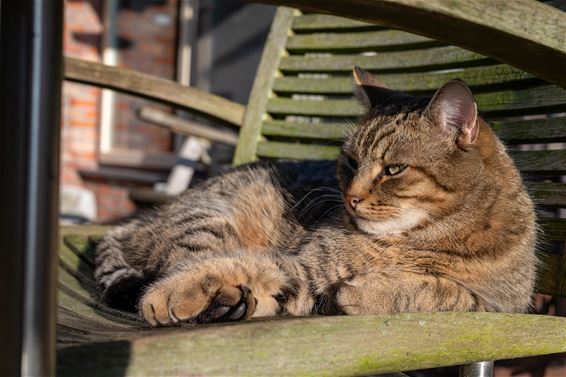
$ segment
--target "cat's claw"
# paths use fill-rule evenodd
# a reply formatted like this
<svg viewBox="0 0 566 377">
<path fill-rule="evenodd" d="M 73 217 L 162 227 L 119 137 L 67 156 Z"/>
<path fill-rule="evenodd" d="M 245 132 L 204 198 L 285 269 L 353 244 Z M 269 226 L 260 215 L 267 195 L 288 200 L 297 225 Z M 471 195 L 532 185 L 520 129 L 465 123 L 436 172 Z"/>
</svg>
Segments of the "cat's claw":
<svg viewBox="0 0 566 377">
<path fill-rule="evenodd" d="M 229 306 L 224 304 L 226 303 L 234 301 L 234 295 L 237 293 L 233 290 L 221 289 L 208 307 L 197 316 L 197 321 L 201 323 L 224 322 L 237 321 L 250 318 L 255 311 L 256 301 L 248 287 L 244 286 L 239 286 L 239 300 L 236 304 Z"/>
</svg>

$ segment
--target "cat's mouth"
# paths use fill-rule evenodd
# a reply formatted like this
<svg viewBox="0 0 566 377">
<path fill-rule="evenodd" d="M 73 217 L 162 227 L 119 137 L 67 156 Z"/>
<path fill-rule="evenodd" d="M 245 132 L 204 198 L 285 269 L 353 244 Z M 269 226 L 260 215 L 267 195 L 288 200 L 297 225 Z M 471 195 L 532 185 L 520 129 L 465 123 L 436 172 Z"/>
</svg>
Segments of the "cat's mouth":
<svg viewBox="0 0 566 377">
<path fill-rule="evenodd" d="M 373 235 L 388 235 L 399 234 L 411 230 L 423 222 L 428 217 L 424 211 L 416 209 L 403 209 L 400 214 L 393 217 L 381 219 L 370 219 L 356 215 L 352 216 L 353 221 L 361 231 Z"/>
</svg>

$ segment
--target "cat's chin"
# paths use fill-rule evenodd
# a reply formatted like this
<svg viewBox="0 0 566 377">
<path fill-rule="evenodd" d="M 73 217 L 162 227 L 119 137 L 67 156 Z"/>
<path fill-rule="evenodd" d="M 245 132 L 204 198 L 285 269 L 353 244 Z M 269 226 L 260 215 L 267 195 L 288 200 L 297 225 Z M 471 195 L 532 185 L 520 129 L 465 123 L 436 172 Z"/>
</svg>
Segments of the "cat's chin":
<svg viewBox="0 0 566 377">
<path fill-rule="evenodd" d="M 369 234 L 378 236 L 385 235 L 393 235 L 402 233 L 408 231 L 422 223 L 427 217 L 426 213 L 422 210 L 410 209 L 405 209 L 400 216 L 394 218 L 381 220 L 370 220 L 363 218 L 355 218 L 353 219 L 359 230 Z"/>
</svg>

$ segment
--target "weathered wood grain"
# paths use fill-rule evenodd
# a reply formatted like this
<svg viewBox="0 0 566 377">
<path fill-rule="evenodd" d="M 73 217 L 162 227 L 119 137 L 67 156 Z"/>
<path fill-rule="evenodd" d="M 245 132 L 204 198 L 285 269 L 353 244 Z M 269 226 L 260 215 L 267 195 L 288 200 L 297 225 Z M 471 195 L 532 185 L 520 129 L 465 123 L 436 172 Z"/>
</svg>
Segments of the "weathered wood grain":
<svg viewBox="0 0 566 377">
<path fill-rule="evenodd" d="M 272 93 L 272 87 L 281 58 L 285 52 L 284 47 L 288 37 L 288 30 L 292 24 L 293 18 L 294 10 L 287 8 L 279 8 L 268 36 L 262 56 L 261 62 L 258 68 L 243 122 L 243 126 L 240 132 L 238 145 L 236 147 L 233 163 L 237 165 L 253 161 L 257 159 L 256 152 L 257 144 L 260 138 L 261 130 L 261 123 L 265 116 L 265 111 L 268 100 Z"/>
<path fill-rule="evenodd" d="M 526 185 L 528 190 L 536 205 L 552 207 L 566 207 L 566 184 L 549 182 L 527 182 Z M 566 224 L 563 225 L 566 229 Z"/>
<path fill-rule="evenodd" d="M 490 115 L 529 114 L 545 113 L 550 110 L 555 112 L 566 111 L 566 90 L 553 86 L 541 86 L 528 89 L 477 94 L 475 98 L 481 113 Z M 305 100 L 286 98 L 270 98 L 267 108 L 268 113 L 283 115 L 327 116 L 332 117 L 354 117 L 363 115 L 364 109 L 357 101 L 345 99 Z"/>
<path fill-rule="evenodd" d="M 296 160 L 331 160 L 336 158 L 339 154 L 339 146 L 329 146 L 293 143 L 268 141 L 258 143 L 257 151 L 257 155 L 261 157 Z"/>
<path fill-rule="evenodd" d="M 336 158 L 339 154 L 339 146 L 311 144 L 304 144 L 284 142 L 266 141 L 258 143 L 258 155 L 262 157 L 298 160 L 328 160 Z M 514 160 L 518 168 L 525 173 L 556 176 L 566 174 L 566 150 L 545 150 L 543 151 L 510 151 L 509 153 Z"/>
<path fill-rule="evenodd" d="M 354 30 L 358 31 L 363 30 L 375 30 L 384 29 L 381 26 L 360 21 L 336 16 L 320 14 L 305 14 L 303 15 L 299 15 L 294 18 L 292 25 L 292 29 L 297 33 L 319 31 L 350 31 Z"/>
<path fill-rule="evenodd" d="M 142 107 L 138 114 L 141 119 L 167 129 L 174 133 L 186 136 L 194 136 L 204 138 L 214 142 L 218 142 L 229 145 L 236 145 L 238 141 L 238 137 L 237 133 L 229 131 L 225 131 L 181 118 L 172 114 L 148 107 Z"/>
<path fill-rule="evenodd" d="M 342 140 L 348 131 L 352 129 L 352 125 L 346 124 L 318 123 L 300 123 L 288 122 L 277 120 L 263 122 L 262 134 L 268 136 L 280 136 L 310 139 L 331 140 Z"/>
<path fill-rule="evenodd" d="M 412 93 L 431 93 L 435 91 L 448 81 L 452 79 L 462 79 L 475 92 L 491 90 L 497 90 L 529 86 L 540 85 L 541 81 L 530 74 L 507 65 L 493 65 L 495 66 L 475 67 L 445 72 L 423 72 L 399 74 L 378 74 L 379 79 L 391 88 L 395 90 Z M 348 94 L 352 92 L 353 80 L 349 71 L 347 75 L 317 78 L 309 78 L 294 76 L 288 76 L 277 78 L 274 84 L 274 91 L 278 93 L 337 94 Z"/>
<path fill-rule="evenodd" d="M 559 284 L 564 275 L 561 272 L 562 263 L 560 255 L 543 252 L 540 252 L 538 257 L 540 265 L 537 269 L 536 286 L 537 293 L 560 296 L 566 296 L 566 290 L 559 289 Z"/>
<path fill-rule="evenodd" d="M 549 242 L 553 241 L 558 242 L 562 242 L 566 240 L 566 219 L 552 218 L 538 218 L 537 222 L 540 228 L 540 233 L 539 235 L 540 239 Z"/>
<path fill-rule="evenodd" d="M 82 83 L 115 90 L 125 93 L 153 100 L 197 113 L 206 117 L 223 121 L 236 126 L 240 126 L 243 120 L 244 112 L 244 107 L 237 103 L 195 88 L 183 86 L 173 81 L 126 69 L 108 66 L 93 62 L 89 62 L 69 57 L 65 57 L 64 61 L 65 65 L 64 74 L 66 80 Z"/>
<path fill-rule="evenodd" d="M 497 135 L 507 144 L 547 143 L 560 142 L 566 142 L 566 117 L 516 121 L 492 121 L 490 124 Z M 263 122 L 262 134 L 268 136 L 279 136 L 295 138 L 326 140 L 341 140 L 354 126 L 349 124 L 339 123 L 306 123 L 292 122 L 277 120 L 272 120 Z"/>
<path fill-rule="evenodd" d="M 255 321 L 232 325 L 206 326 L 118 342 L 111 342 L 61 349 L 58 358 L 58 376 L 119 375 L 123 376 L 150 375 L 182 375 L 279 376 L 284 375 L 355 376 L 460 364 L 483 360 L 509 358 L 566 351 L 566 318 L 513 314 L 477 313 L 429 313 L 371 316 L 348 316 L 286 319 Z"/>
<path fill-rule="evenodd" d="M 545 150 L 541 151 L 509 151 L 509 155 L 513 158 L 517 166 L 522 172 L 534 175 L 562 175 L 566 174 L 566 150 Z"/>
<path fill-rule="evenodd" d="M 346 55 L 318 56 L 287 56 L 282 58 L 279 69 L 284 72 L 290 73 L 297 72 L 340 72 L 349 73 L 355 64 L 367 70 L 378 72 L 399 72 L 448 69 L 489 64 L 495 64 L 494 60 L 473 52 L 464 50 L 456 47 L 449 46 L 407 51 L 385 52 L 372 56 L 350 54 Z"/>
<path fill-rule="evenodd" d="M 555 84 L 566 87 L 566 76 L 563 71 L 566 64 L 566 13 L 539 2 L 527 0 L 500 1 L 398 0 L 328 0 L 324 1 L 312 0 L 255 0 L 259 2 L 290 6 L 322 13 L 330 13 L 403 30 L 446 42 L 492 57 L 526 71 Z"/>
<path fill-rule="evenodd" d="M 414 34 L 396 30 L 380 30 L 378 31 L 372 31 L 341 33 L 330 32 L 324 33 L 299 34 L 289 37 L 285 47 L 289 51 L 293 53 L 320 52 L 343 52 L 368 51 L 383 51 L 406 50 L 418 48 L 435 47 L 443 44 L 442 43 Z"/>
<path fill-rule="evenodd" d="M 558 117 L 554 118 L 516 121 L 509 122 L 491 121 L 490 124 L 495 133 L 503 140 L 507 143 L 511 144 L 532 143 L 541 143 L 566 142 L 566 117 Z"/>
</svg>

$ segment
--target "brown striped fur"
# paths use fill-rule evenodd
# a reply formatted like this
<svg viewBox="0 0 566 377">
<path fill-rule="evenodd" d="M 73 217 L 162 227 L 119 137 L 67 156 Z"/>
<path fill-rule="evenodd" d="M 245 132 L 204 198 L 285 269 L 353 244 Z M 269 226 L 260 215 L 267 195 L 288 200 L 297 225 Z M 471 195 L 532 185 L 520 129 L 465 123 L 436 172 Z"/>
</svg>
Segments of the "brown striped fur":
<svg viewBox="0 0 566 377">
<path fill-rule="evenodd" d="M 95 273 L 102 299 L 118 308 L 136 308 L 151 325 L 168 325 L 184 321 L 210 322 L 227 321 L 280 314 L 303 315 L 314 313 L 368 314 L 407 311 L 490 311 L 523 312 L 529 309 L 535 276 L 535 219 L 533 205 L 525 190 L 517 169 L 488 125 L 478 116 L 473 97 L 463 82 L 452 81 L 439 90 L 433 98 L 415 97 L 389 90 L 365 71 L 354 69 L 359 99 L 368 107 L 368 113 L 344 143 L 338 162 L 336 187 L 313 188 L 327 184 L 306 169 L 307 163 L 294 164 L 294 169 L 283 169 L 275 165 L 253 164 L 205 182 L 147 219 L 135 221 L 111 232 L 98 247 Z M 309 178 L 317 182 L 308 193 L 304 184 Z M 320 167 L 319 177 L 332 175 Z"/>
</svg>

